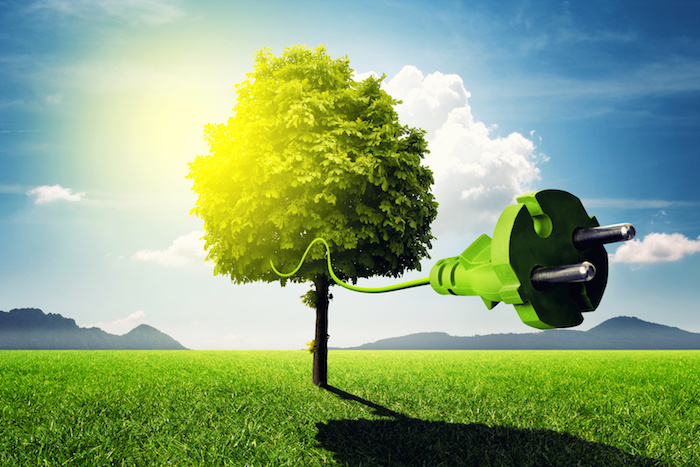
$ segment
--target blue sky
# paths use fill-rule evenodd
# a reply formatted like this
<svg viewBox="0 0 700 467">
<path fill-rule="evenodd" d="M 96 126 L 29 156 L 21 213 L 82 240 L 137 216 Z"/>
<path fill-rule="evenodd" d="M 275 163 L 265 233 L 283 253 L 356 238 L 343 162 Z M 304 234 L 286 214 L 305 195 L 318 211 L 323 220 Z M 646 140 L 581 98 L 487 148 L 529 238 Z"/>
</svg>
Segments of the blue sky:
<svg viewBox="0 0 700 467">
<path fill-rule="evenodd" d="M 613 316 L 626 315 L 700 332 L 700 312 L 695 297 L 700 268 L 700 196 L 698 147 L 700 142 L 700 34 L 696 22 L 700 8 L 697 2 L 460 2 L 456 1 L 372 2 L 225 2 L 150 0 L 49 0 L 32 2 L 0 2 L 0 310 L 33 306 L 120 334 L 143 322 L 155 326 L 191 348 L 301 348 L 312 337 L 315 317 L 298 299 L 308 287 L 265 284 L 232 285 L 228 279 L 212 276 L 212 265 L 202 261 L 200 220 L 188 214 L 195 198 L 186 179 L 187 163 L 206 151 L 202 126 L 227 120 L 235 103 L 234 87 L 252 68 L 254 53 L 265 46 L 280 54 L 285 46 L 325 44 L 333 57 L 347 55 L 358 76 L 386 73 L 385 89 L 404 102 L 398 109 L 402 122 L 427 129 L 431 155 L 426 160 L 436 174 L 435 192 L 440 205 L 431 260 L 424 261 L 424 272 L 439 258 L 457 255 L 482 233 L 492 234 L 497 216 L 520 193 L 547 188 L 563 189 L 577 195 L 602 224 L 633 222 L 639 234 L 633 243 L 608 248 L 612 260 L 607 292 L 598 310 L 585 316 L 583 331 Z M 441 297 L 427 287 L 373 296 L 335 289 L 330 311 L 330 346 L 351 346 L 386 337 L 424 331 L 441 331 L 456 335 L 534 331 L 521 323 L 512 307 L 502 304 L 488 312 L 477 297 Z M 388 284 L 386 279 L 371 279 L 366 285 Z M 423 277 L 413 271 L 405 279 Z"/>
</svg>

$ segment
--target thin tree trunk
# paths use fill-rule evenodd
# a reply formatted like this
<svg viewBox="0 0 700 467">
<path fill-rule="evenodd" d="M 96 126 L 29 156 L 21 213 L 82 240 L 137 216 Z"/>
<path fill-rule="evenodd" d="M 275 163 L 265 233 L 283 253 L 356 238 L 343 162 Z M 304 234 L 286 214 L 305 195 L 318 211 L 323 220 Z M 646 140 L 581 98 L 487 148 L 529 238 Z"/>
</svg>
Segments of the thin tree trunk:
<svg viewBox="0 0 700 467">
<path fill-rule="evenodd" d="M 328 278 L 324 276 L 320 276 L 314 281 L 316 290 L 316 322 L 315 337 L 316 349 L 313 359 L 312 378 L 313 384 L 322 387 L 327 386 L 327 365 L 328 343 L 328 331 L 329 283 Z"/>
</svg>

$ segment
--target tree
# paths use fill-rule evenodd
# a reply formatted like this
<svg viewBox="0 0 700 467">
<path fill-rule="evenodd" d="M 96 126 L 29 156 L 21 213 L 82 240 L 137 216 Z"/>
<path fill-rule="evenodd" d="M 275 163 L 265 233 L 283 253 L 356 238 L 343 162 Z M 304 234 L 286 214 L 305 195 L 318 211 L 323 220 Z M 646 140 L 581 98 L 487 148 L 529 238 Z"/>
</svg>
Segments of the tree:
<svg viewBox="0 0 700 467">
<path fill-rule="evenodd" d="M 234 283 L 285 281 L 271 270 L 270 259 L 280 271 L 293 269 L 311 240 L 322 236 L 331 246 L 336 274 L 346 282 L 377 275 L 395 277 L 410 269 L 420 268 L 420 260 L 427 256 L 433 238 L 429 229 L 438 209 L 431 192 L 432 172 L 421 163 L 427 149 L 423 130 L 400 125 L 394 106 L 399 103 L 380 88 L 383 77 L 355 81 L 347 57 L 331 59 L 323 46 L 312 49 L 300 45 L 287 49 L 277 58 L 267 48 L 256 53 L 254 69 L 236 89 L 237 97 L 234 113 L 225 124 L 209 124 L 204 129 L 211 153 L 194 158 L 188 175 L 199 198 L 191 212 L 204 220 L 206 257 L 215 263 L 214 274 L 229 275 Z M 319 386 L 327 383 L 327 333 L 330 278 L 322 248 L 315 248 L 292 282 L 312 281 L 314 289 L 303 300 L 317 310 L 313 380 Z"/>
</svg>

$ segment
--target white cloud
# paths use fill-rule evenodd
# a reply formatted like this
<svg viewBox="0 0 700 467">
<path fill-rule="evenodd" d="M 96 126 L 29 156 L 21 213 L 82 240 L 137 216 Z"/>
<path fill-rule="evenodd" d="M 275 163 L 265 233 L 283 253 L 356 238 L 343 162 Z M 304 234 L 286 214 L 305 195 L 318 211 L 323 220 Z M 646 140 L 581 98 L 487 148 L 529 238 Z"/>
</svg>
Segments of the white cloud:
<svg viewBox="0 0 700 467">
<path fill-rule="evenodd" d="M 73 193 L 71 189 L 62 187 L 59 185 L 47 186 L 49 185 L 43 185 L 31 189 L 26 192 L 26 196 L 36 196 L 35 204 L 43 204 L 58 201 L 78 202 L 84 199 L 85 195 L 85 192 L 77 193 Z"/>
<path fill-rule="evenodd" d="M 643 263 L 666 262 L 677 261 L 687 256 L 700 252 L 700 237 L 696 240 L 690 239 L 679 233 L 668 234 L 664 233 L 652 233 L 645 236 L 643 240 L 636 239 L 625 243 L 619 247 L 611 257 L 611 262 L 628 263 Z"/>
<path fill-rule="evenodd" d="M 140 324 L 142 324 L 146 316 L 144 311 L 139 310 L 129 315 L 128 317 L 109 322 L 101 322 L 85 326 L 88 327 L 97 327 L 111 334 L 123 334 L 128 332 Z"/>
<path fill-rule="evenodd" d="M 453 109 L 468 107 L 467 101 L 472 95 L 464 88 L 462 79 L 457 75 L 452 74 L 446 75 L 439 72 L 431 73 L 426 78 L 419 69 L 413 66 L 404 66 L 400 72 L 386 83 L 386 90 L 393 97 L 403 102 L 398 109 L 402 122 L 419 127 L 427 131 L 429 140 L 433 137 L 435 130 L 439 129 L 446 121 L 449 114 Z"/>
<path fill-rule="evenodd" d="M 153 262 L 160 265 L 168 267 L 177 267 L 195 263 L 203 263 L 207 253 L 204 249 L 204 241 L 200 239 L 205 233 L 201 231 L 194 231 L 190 233 L 176 238 L 166 250 L 152 250 L 146 249 L 138 251 L 132 256 L 133 260 L 144 262 Z"/>
<path fill-rule="evenodd" d="M 426 158 L 426 164 L 433 170 L 435 177 L 434 192 L 439 203 L 438 217 L 434 226 L 435 233 L 448 230 L 490 233 L 503 208 L 514 203 L 517 196 L 533 190 L 534 183 L 540 179 L 540 171 L 536 164 L 545 160 L 536 154 L 536 147 L 532 140 L 516 132 L 504 137 L 492 135 L 496 126 L 490 127 L 474 118 L 468 101 L 471 95 L 464 87 L 462 79 L 458 75 L 436 72 L 426 76 L 414 66 L 405 66 L 398 74 L 386 83 L 386 89 L 389 94 L 403 102 L 397 109 L 403 123 L 426 130 L 430 153 Z"/>
</svg>

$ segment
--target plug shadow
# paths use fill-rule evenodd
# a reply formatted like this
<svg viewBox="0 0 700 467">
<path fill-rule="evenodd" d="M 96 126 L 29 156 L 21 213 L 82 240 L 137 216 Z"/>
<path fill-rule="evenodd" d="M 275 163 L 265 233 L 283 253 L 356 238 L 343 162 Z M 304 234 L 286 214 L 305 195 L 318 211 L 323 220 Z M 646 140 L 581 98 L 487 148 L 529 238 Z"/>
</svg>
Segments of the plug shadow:
<svg viewBox="0 0 700 467">
<path fill-rule="evenodd" d="M 340 465 L 351 466 L 569 466 L 664 466 L 660 461 L 630 454 L 616 448 L 604 444 L 587 441 L 572 435 L 543 429 L 526 429 L 478 424 L 466 424 L 426 421 L 409 417 L 331 386 L 326 385 L 326 389 L 343 399 L 363 404 L 373 409 L 374 414 L 394 418 L 390 420 L 330 420 L 325 423 L 317 423 L 318 432 L 316 438 L 319 446 L 334 453 L 334 458 Z"/>
</svg>

